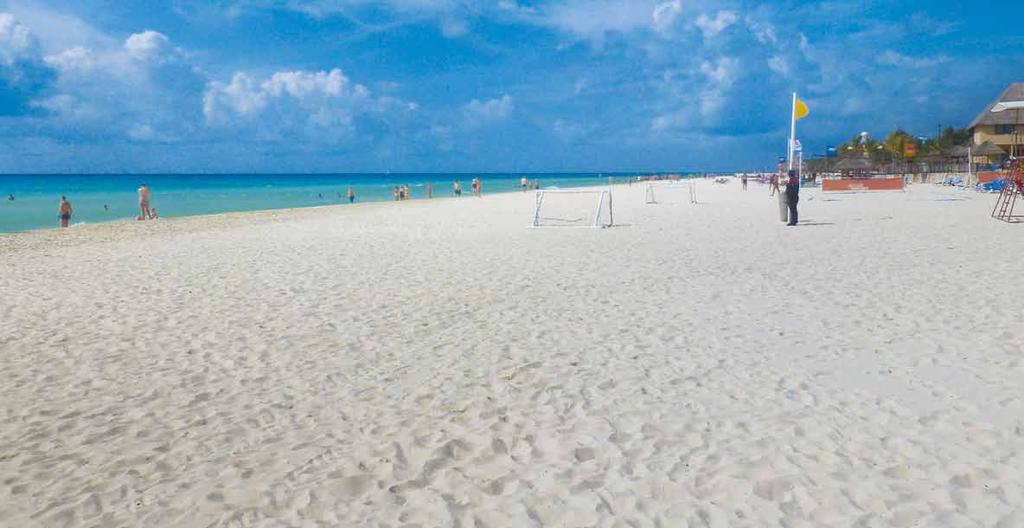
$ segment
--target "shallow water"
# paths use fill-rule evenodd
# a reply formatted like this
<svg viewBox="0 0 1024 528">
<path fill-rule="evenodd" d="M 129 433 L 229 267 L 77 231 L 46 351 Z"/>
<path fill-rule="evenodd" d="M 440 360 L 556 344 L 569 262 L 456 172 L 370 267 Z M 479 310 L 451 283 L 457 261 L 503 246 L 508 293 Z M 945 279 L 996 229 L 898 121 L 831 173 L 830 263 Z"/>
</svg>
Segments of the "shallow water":
<svg viewBox="0 0 1024 528">
<path fill-rule="evenodd" d="M 256 210 L 319 206 L 347 202 L 346 191 L 350 185 L 355 190 L 358 202 L 391 200 L 394 185 L 410 185 L 412 199 L 425 199 L 427 183 L 433 183 L 433 197 L 451 196 L 453 181 L 461 181 L 464 196 L 472 195 L 470 182 L 474 176 L 482 179 L 484 193 L 519 191 L 521 175 L 515 174 L 433 174 L 274 174 L 202 175 L 198 174 L 138 175 L 30 175 L 0 175 L 0 232 L 7 232 L 56 227 L 59 200 L 63 194 L 71 201 L 74 211 L 71 225 L 134 219 L 138 214 L 136 189 L 145 182 L 151 190 L 151 206 L 157 209 L 160 217 L 171 217 Z M 525 174 L 529 180 L 539 180 L 543 187 L 606 185 L 609 176 L 622 181 L 626 175 L 571 173 L 555 174 Z"/>
</svg>

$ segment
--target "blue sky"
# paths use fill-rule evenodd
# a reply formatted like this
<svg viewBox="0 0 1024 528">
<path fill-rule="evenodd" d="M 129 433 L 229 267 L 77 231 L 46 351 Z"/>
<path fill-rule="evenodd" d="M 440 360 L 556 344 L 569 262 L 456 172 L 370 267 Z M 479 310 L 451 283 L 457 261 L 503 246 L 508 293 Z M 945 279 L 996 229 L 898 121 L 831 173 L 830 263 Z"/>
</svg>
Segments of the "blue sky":
<svg viewBox="0 0 1024 528">
<path fill-rule="evenodd" d="M 933 134 L 939 125 L 964 126 L 1011 81 L 1024 81 L 1024 2 L 990 2 L 830 0 L 822 1 L 552 0 L 548 1 L 370 0 L 64 0 L 40 1 L 0 0 L 0 172 L 247 172 L 731 170 L 764 168 L 785 151 L 790 91 L 797 91 L 812 109 L 798 131 L 806 150 L 816 153 L 863 130 L 879 136 L 898 125 L 917 135 Z"/>
</svg>

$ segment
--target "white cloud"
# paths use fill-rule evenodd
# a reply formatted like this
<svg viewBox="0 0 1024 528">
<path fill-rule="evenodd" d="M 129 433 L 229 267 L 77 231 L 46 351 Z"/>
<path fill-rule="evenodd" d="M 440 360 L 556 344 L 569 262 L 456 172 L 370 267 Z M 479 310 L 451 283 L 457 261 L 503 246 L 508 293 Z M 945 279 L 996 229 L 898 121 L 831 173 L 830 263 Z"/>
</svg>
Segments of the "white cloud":
<svg viewBox="0 0 1024 528">
<path fill-rule="evenodd" d="M 777 45 L 779 40 L 774 26 L 770 23 L 758 20 L 751 17 L 747 17 L 746 22 L 747 26 L 754 35 L 757 40 L 762 44 L 773 46 Z"/>
<path fill-rule="evenodd" d="M 0 59 L 4 64 L 9 65 L 15 60 L 24 56 L 36 53 L 36 41 L 29 28 L 17 21 L 11 13 L 0 13 Z"/>
<path fill-rule="evenodd" d="M 126 135 L 130 138 L 137 141 L 152 141 L 158 138 L 152 127 L 147 124 L 137 124 L 132 126 L 127 130 Z"/>
<path fill-rule="evenodd" d="M 137 59 L 144 60 L 157 58 L 165 52 L 169 45 L 169 39 L 163 34 L 159 32 L 151 30 L 147 30 L 140 33 L 136 33 L 129 36 L 125 41 L 123 46 L 129 55 Z"/>
<path fill-rule="evenodd" d="M 682 11 L 682 4 L 681 0 L 675 0 L 659 3 L 654 9 L 652 16 L 655 29 L 661 32 L 664 32 L 671 28 Z"/>
<path fill-rule="evenodd" d="M 351 82 L 338 68 L 327 71 L 289 71 L 277 72 L 262 80 L 257 80 L 245 73 L 237 72 L 228 83 L 214 81 L 207 84 L 203 98 L 203 113 L 208 124 L 222 126 L 243 123 L 255 124 L 262 135 L 303 134 L 318 139 L 328 140 L 355 130 L 355 118 L 362 116 L 375 116 L 382 119 L 388 116 L 400 116 L 416 111 L 417 105 L 387 96 L 376 97 L 363 85 Z"/>
<path fill-rule="evenodd" d="M 734 12 L 724 10 L 718 12 L 714 18 L 710 18 L 706 14 L 702 14 L 696 19 L 696 24 L 702 32 L 706 40 L 717 36 L 738 20 L 738 16 Z"/>
<path fill-rule="evenodd" d="M 440 24 L 441 31 L 444 36 L 449 38 L 453 38 L 465 35 L 469 30 L 468 24 L 464 19 L 456 17 L 444 17 Z"/>
<path fill-rule="evenodd" d="M 785 59 L 779 55 L 775 55 L 770 57 L 767 62 L 770 70 L 781 76 L 785 76 L 789 74 L 790 70 L 789 66 Z"/>
<path fill-rule="evenodd" d="M 652 119 L 651 126 L 652 131 L 656 132 L 660 132 L 685 126 L 689 120 L 689 111 L 681 110 L 660 115 Z"/>
<path fill-rule="evenodd" d="M 482 101 L 474 99 L 464 106 L 464 110 L 468 117 L 479 120 L 485 120 L 492 121 L 504 119 L 509 116 L 514 109 L 514 103 L 512 98 L 509 94 L 505 94 L 500 98 L 491 99 Z"/>
<path fill-rule="evenodd" d="M 932 58 L 915 58 L 903 55 L 892 50 L 887 50 L 878 57 L 878 63 L 885 65 L 912 68 L 925 68 L 935 66 L 947 62 L 948 58 L 944 56 L 940 56 Z"/>
<path fill-rule="evenodd" d="M 700 72 L 706 76 L 708 80 L 718 87 L 724 87 L 731 83 L 736 73 L 738 60 L 732 57 L 721 57 L 715 62 L 705 61 L 700 64 Z"/>
<path fill-rule="evenodd" d="M 95 65 L 95 58 L 93 52 L 89 49 L 81 46 L 77 46 L 52 55 L 44 57 L 45 62 L 56 69 L 62 71 L 77 70 L 85 70 L 92 69 Z"/>
<path fill-rule="evenodd" d="M 667 30 L 681 11 L 681 5 L 678 1 L 658 2 L 643 0 L 569 0 L 569 1 L 548 6 L 539 18 L 526 18 L 527 21 L 554 28 L 585 40 L 590 40 L 600 47 L 607 32 L 625 34 L 640 30 Z"/>
</svg>

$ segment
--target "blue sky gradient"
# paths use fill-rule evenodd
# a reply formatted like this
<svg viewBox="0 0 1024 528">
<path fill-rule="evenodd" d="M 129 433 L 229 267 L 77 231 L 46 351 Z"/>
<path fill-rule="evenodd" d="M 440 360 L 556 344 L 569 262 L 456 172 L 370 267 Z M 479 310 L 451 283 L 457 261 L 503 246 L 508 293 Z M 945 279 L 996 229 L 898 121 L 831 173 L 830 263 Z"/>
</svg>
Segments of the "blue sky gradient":
<svg viewBox="0 0 1024 528">
<path fill-rule="evenodd" d="M 810 154 L 864 131 L 880 136 L 898 125 L 916 135 L 933 135 L 939 125 L 964 126 L 1011 81 L 1024 81 L 1024 2 L 978 2 L 833 0 L 802 2 L 643 0 L 460 1 L 456 0 L 151 0 L 132 2 L 109 0 L 0 1 L 0 172 L 281 172 L 751 170 L 767 167 L 786 147 L 790 91 L 797 91 L 812 109 L 797 134 Z"/>
</svg>

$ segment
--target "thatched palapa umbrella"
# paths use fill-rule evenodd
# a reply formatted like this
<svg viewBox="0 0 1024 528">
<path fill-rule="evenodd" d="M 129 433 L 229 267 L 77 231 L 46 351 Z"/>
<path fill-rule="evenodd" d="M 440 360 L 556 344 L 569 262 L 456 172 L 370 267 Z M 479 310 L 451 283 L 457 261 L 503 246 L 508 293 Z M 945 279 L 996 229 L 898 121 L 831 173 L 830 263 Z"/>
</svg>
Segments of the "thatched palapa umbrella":
<svg viewBox="0 0 1024 528">
<path fill-rule="evenodd" d="M 870 158 L 864 157 L 851 157 L 843 159 L 836 164 L 835 169 L 836 170 L 844 174 L 867 173 L 875 170 L 875 164 Z"/>
</svg>

